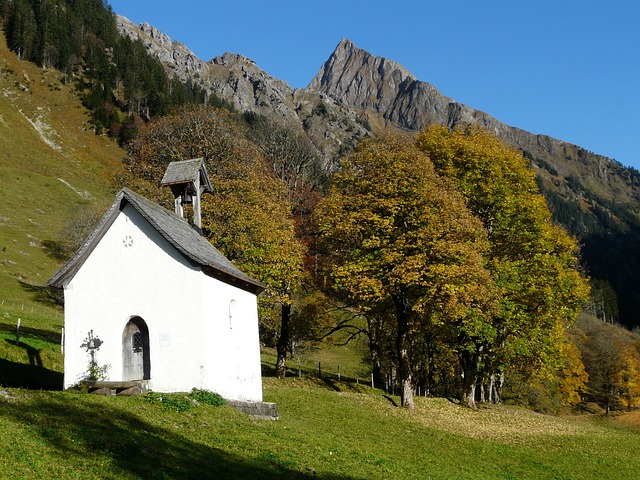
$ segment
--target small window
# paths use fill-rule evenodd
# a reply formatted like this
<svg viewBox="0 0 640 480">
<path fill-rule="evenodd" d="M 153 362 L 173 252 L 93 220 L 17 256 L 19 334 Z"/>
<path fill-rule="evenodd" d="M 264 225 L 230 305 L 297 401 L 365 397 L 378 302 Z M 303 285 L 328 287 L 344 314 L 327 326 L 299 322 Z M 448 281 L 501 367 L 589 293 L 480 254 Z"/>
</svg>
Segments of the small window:
<svg viewBox="0 0 640 480">
<path fill-rule="evenodd" d="M 143 350 L 143 343 L 142 334 L 139 332 L 134 332 L 132 335 L 132 344 L 133 352 L 136 353 L 141 353 Z"/>
</svg>

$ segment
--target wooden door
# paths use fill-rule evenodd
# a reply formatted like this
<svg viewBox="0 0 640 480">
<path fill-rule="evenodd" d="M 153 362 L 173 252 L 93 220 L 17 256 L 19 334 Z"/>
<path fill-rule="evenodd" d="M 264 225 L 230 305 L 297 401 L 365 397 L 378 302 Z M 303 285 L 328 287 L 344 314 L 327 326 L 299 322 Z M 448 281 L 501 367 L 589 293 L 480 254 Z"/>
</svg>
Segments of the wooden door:
<svg viewBox="0 0 640 480">
<path fill-rule="evenodd" d="M 143 321 L 138 316 L 127 323 L 123 332 L 123 380 L 125 381 L 149 379 L 149 377 L 146 366 L 148 363 L 148 333 Z"/>
</svg>

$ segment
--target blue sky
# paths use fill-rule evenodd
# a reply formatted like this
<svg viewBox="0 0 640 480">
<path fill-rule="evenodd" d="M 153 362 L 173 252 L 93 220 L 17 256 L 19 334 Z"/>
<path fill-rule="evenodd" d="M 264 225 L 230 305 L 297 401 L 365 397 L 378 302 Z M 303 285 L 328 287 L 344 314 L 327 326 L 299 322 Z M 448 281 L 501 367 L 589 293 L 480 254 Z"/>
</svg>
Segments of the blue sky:
<svg viewBox="0 0 640 480">
<path fill-rule="evenodd" d="M 640 169 L 640 1 L 604 0 L 421 0 L 322 0 L 108 0 L 114 11 L 137 23 L 147 22 L 184 44 L 205 61 L 229 51 L 247 56 L 265 71 L 297 88 L 308 84 L 342 38 L 348 38 L 360 48 L 402 64 L 420 80 L 431 83 L 444 95 L 483 111 L 510 125 L 558 138 Z"/>
</svg>

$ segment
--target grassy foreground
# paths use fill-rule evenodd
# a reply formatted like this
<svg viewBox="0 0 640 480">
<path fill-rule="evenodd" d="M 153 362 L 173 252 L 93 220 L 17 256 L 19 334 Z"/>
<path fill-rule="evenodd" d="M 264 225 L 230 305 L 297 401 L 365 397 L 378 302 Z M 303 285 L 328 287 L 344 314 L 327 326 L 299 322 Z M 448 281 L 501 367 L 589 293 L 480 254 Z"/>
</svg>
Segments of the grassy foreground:
<svg viewBox="0 0 640 480">
<path fill-rule="evenodd" d="M 227 478 L 422 479 L 547 479 L 634 479 L 640 477 L 640 430 L 635 422 L 589 417 L 549 417 L 514 407 L 498 406 L 470 412 L 444 399 L 418 398 L 416 412 L 408 412 L 391 404 L 394 399 L 366 386 L 293 377 L 280 382 L 268 377 L 264 380 L 265 400 L 279 403 L 280 421 L 256 421 L 228 407 L 198 405 L 185 412 L 169 411 L 141 397 L 100 397 L 83 394 L 6 389 L 0 391 L 0 478 Z"/>
<path fill-rule="evenodd" d="M 414 413 L 394 406 L 399 400 L 367 385 L 367 367 L 361 363 L 363 346 L 356 343 L 347 347 L 327 346 L 300 352 L 298 359 L 290 362 L 290 377 L 280 382 L 271 377 L 264 377 L 264 398 L 279 405 L 280 421 L 256 421 L 228 407 L 194 406 L 188 411 L 166 410 L 142 397 L 100 397 L 54 390 L 61 385 L 62 358 L 59 342 L 62 317 L 5 305 L 0 308 L 0 386 L 0 440 L 0 478 L 49 479 L 97 478 L 250 479 L 293 478 L 362 479 L 640 479 L 640 411 L 609 418 L 594 416 L 553 417 L 510 406 L 489 406 L 473 412 L 445 399 L 417 398 Z M 263 350 L 263 368 L 267 373 L 276 359 L 273 349 Z M 50 391 L 5 388 L 9 385 L 49 386 Z M 15 345 L 15 317 L 22 317 L 22 335 Z M 323 379 L 317 378 L 320 363 Z M 340 366 L 342 382 L 336 378 Z"/>
</svg>

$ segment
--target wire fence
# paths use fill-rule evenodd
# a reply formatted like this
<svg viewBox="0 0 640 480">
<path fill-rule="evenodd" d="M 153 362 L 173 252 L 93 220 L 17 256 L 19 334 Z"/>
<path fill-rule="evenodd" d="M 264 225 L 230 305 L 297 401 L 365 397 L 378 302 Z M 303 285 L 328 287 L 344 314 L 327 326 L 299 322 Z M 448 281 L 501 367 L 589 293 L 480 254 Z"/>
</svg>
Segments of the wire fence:
<svg viewBox="0 0 640 480">
<path fill-rule="evenodd" d="M 32 304 L 26 304 L 22 302 L 3 299 L 0 299 L 0 334 L 20 346 L 21 340 L 28 339 L 39 341 L 43 340 L 49 343 L 59 344 L 61 352 L 64 353 L 63 337 L 64 339 L 64 328 L 60 325 L 52 329 L 50 324 L 43 328 L 43 320 L 62 320 L 64 316 L 63 313 L 54 309 Z M 60 328 L 59 333 L 55 329 Z"/>
<path fill-rule="evenodd" d="M 344 372 L 339 365 L 331 364 L 324 364 L 320 361 L 316 362 L 308 358 L 303 360 L 299 357 L 289 362 L 286 371 L 286 376 L 293 376 L 309 378 L 313 377 L 327 381 L 334 381 L 366 386 L 383 390 L 387 393 L 393 395 L 399 394 L 399 390 L 393 377 L 388 375 L 382 380 L 376 380 L 373 373 L 366 373 L 356 374 L 351 368 Z M 20 336 L 29 336 L 29 332 L 33 327 L 29 322 L 31 316 L 46 317 L 60 320 L 64 318 L 63 312 L 56 309 L 35 304 L 26 304 L 22 301 L 7 299 L 0 299 L 0 333 L 15 335 L 15 341 L 19 344 Z M 420 396 L 428 396 L 429 392 L 426 387 L 416 386 L 414 394 Z M 64 328 L 60 328 L 60 349 L 64 353 Z"/>
<path fill-rule="evenodd" d="M 286 371 L 286 376 L 295 376 L 299 378 L 316 378 L 330 382 L 339 382 L 365 386 L 382 390 L 388 394 L 393 395 L 399 395 L 400 391 L 395 378 L 391 375 L 385 375 L 383 379 L 375 379 L 373 373 L 365 375 L 343 375 L 340 365 L 323 365 L 321 361 L 316 363 L 310 362 L 302 362 L 298 358 L 292 365 L 288 365 Z M 414 395 L 427 397 L 430 393 L 428 387 L 419 385 L 414 387 Z M 310 368 L 312 364 L 314 368 Z"/>
<path fill-rule="evenodd" d="M 9 314 L 29 314 L 46 316 L 50 316 L 54 318 L 63 318 L 63 312 L 56 309 L 35 304 L 24 303 L 23 301 L 17 301 L 9 299 L 0 299 L 0 314 L 6 313 Z"/>
</svg>

